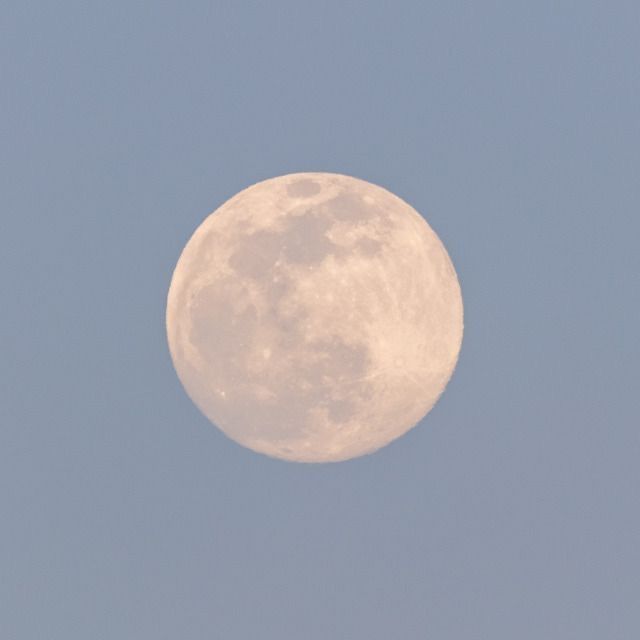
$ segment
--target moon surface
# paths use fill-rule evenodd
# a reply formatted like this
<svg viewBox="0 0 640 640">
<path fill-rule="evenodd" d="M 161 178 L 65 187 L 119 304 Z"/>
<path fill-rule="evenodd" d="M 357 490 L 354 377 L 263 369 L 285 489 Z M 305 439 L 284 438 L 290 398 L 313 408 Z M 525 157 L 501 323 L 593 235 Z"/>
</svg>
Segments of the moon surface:
<svg viewBox="0 0 640 640">
<path fill-rule="evenodd" d="M 186 245 L 174 271 L 168 295 L 166 325 L 172 361 L 185 390 L 206 417 L 235 442 L 269 456 L 299 462 L 340 461 L 373 452 L 407 432 L 432 409 L 450 379 L 457 361 L 463 334 L 463 306 L 458 278 L 446 250 L 435 232 L 410 205 L 383 188 L 353 177 L 329 173 L 297 173 L 266 180 L 239 192 L 203 221 Z"/>
</svg>

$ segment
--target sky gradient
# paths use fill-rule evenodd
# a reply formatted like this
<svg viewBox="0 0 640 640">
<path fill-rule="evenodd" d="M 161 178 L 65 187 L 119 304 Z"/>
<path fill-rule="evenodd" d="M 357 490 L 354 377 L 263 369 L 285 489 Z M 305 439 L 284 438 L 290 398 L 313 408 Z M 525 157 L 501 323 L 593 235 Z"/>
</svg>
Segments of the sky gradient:
<svg viewBox="0 0 640 640">
<path fill-rule="evenodd" d="M 0 637 L 17 640 L 109 638 L 141 640 L 378 638 L 628 640 L 640 632 L 639 316 L 640 12 L 638 2 L 367 2 L 195 2 L 5 2 L 0 12 L 0 64 L 3 88 L 0 155 L 2 312 L 0 316 Z M 384 186 L 419 210 L 445 243 L 460 278 L 465 305 L 465 335 L 458 367 L 442 399 L 418 428 L 374 455 L 339 464 L 302 465 L 273 460 L 239 447 L 208 423 L 183 392 L 169 359 L 164 322 L 167 289 L 179 252 L 204 217 L 239 190 L 262 179 L 296 171 L 327 171 L 352 175 Z"/>
</svg>

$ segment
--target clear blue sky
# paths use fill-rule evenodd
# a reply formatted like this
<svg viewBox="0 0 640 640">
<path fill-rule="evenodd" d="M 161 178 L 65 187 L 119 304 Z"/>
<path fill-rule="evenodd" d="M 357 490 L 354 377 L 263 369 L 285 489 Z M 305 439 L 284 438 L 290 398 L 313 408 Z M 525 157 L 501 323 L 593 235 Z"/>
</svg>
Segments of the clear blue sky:
<svg viewBox="0 0 640 640">
<path fill-rule="evenodd" d="M 199 2 L 32 2 L 6 1 L 0 10 L 1 120 L 0 162 L 2 311 L 0 315 L 0 637 L 10 640 L 159 640 L 244 639 L 630 640 L 640 633 L 639 233 L 640 195 L 640 5 L 636 2 Z M 346 173 L 386 186 L 422 212 L 444 241 L 458 269 L 465 301 L 466 333 L 458 369 L 439 405 L 414 431 L 375 455 L 336 465 L 298 466 L 256 455 L 230 442 L 198 413 L 178 383 L 166 346 L 163 311 L 171 272 L 184 243 L 206 215 L 238 190 L 269 176 L 307 170 Z"/>
</svg>

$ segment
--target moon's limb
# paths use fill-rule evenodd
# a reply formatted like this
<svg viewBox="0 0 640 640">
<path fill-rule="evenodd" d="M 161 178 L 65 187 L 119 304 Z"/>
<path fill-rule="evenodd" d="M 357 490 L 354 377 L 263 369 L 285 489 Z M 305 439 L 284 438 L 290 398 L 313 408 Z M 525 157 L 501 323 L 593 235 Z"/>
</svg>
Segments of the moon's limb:
<svg viewBox="0 0 640 640">
<path fill-rule="evenodd" d="M 463 306 L 458 280 L 449 256 L 436 234 L 412 207 L 383 188 L 352 177 L 325 173 L 298 173 L 271 179 L 251 186 L 227 201 L 201 224 L 183 250 L 173 275 L 167 303 L 167 334 L 173 362 L 186 391 L 205 415 L 232 439 L 256 451 L 284 459 L 309 462 L 339 461 L 374 451 L 408 431 L 431 409 L 444 389 L 456 365 L 463 332 Z"/>
</svg>

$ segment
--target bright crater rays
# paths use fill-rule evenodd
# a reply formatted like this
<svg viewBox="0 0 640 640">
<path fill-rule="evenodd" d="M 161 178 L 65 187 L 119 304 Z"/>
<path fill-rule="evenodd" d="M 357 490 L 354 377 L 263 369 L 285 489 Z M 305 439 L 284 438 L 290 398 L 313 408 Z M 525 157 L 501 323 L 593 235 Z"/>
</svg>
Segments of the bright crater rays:
<svg viewBox="0 0 640 640">
<path fill-rule="evenodd" d="M 409 205 L 381 187 L 348 176 L 326 173 L 299 173 L 259 182 L 231 198 L 201 224 L 184 248 L 173 275 L 167 303 L 167 334 L 173 362 L 185 390 L 207 418 L 236 442 L 270 456 L 302 462 L 339 461 L 372 452 L 407 432 L 432 408 L 448 382 L 456 364 L 463 334 L 463 306 L 457 276 L 443 244 L 421 216 Z"/>
</svg>

